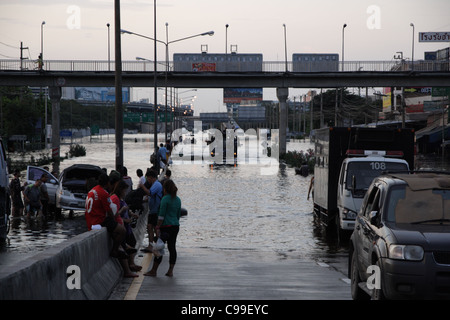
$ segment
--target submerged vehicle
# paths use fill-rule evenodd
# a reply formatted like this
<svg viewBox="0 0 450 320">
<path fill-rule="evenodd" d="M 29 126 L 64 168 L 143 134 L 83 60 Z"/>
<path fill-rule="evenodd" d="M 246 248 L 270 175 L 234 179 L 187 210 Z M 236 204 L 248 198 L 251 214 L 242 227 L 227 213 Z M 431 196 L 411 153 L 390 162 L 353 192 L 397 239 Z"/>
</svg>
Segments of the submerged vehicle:
<svg viewBox="0 0 450 320">
<path fill-rule="evenodd" d="M 81 211 L 85 209 L 85 200 L 91 187 L 96 185 L 99 177 L 104 171 L 98 166 L 86 164 L 75 164 L 63 170 L 60 176 L 59 184 L 56 193 L 56 208 L 77 211 Z"/>
</svg>

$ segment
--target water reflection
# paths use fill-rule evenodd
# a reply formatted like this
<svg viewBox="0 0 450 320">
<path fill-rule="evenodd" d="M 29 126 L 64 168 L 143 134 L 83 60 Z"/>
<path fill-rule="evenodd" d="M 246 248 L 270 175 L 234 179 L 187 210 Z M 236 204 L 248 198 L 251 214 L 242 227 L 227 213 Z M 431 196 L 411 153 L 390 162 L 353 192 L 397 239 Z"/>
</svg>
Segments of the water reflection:
<svg viewBox="0 0 450 320">
<path fill-rule="evenodd" d="M 306 199 L 310 178 L 296 175 L 294 168 L 283 165 L 272 175 L 262 175 L 260 166 L 255 164 L 225 165 L 213 165 L 201 164 L 176 164 L 171 167 L 173 179 L 178 187 L 182 204 L 189 212 L 188 216 L 182 219 L 178 243 L 181 248 L 199 247 L 226 250 L 253 250 L 276 253 L 280 258 L 291 257 L 314 257 L 339 254 L 345 252 L 346 246 L 336 245 L 335 241 L 328 242 L 322 237 L 313 220 L 312 201 Z M 73 221 L 68 219 L 58 222 L 49 222 L 41 227 L 28 225 L 22 220 L 13 221 L 6 250 L 17 252 L 29 252 L 39 250 L 67 239 L 86 230 L 84 216 L 80 212 Z M 95 164 L 110 170 L 115 167 L 115 146 L 114 135 L 93 140 L 86 139 L 82 141 L 87 153 L 85 157 L 68 159 L 61 162 L 60 170 L 77 163 Z M 138 181 L 135 170 L 150 167 L 149 156 L 154 144 L 148 135 L 124 135 L 124 162 L 136 188 Z M 298 142 L 288 142 L 288 150 L 306 150 L 312 148 L 311 143 Z M 70 146 L 62 146 L 60 154 L 65 154 Z"/>
</svg>

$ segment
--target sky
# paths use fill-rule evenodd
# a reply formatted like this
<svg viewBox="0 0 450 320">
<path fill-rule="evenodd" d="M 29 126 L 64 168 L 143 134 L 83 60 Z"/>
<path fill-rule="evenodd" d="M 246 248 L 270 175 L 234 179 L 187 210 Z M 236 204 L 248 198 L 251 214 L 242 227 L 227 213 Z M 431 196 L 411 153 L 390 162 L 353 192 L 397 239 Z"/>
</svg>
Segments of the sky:
<svg viewBox="0 0 450 320">
<path fill-rule="evenodd" d="M 236 45 L 238 53 L 262 53 L 265 61 L 284 61 L 285 45 L 283 24 L 286 24 L 286 41 L 289 61 L 294 53 L 342 53 L 342 27 L 345 22 L 345 61 L 392 60 L 395 53 L 401 51 L 405 58 L 411 58 L 413 30 L 409 23 L 415 24 L 414 60 L 423 59 L 424 51 L 433 51 L 449 46 L 449 43 L 418 43 L 418 32 L 450 31 L 450 0 L 317 0 L 313 1 L 291 0 L 268 1 L 264 0 L 157 0 L 157 38 L 164 41 L 166 37 L 166 23 L 168 23 L 169 41 L 213 30 L 215 36 L 199 37 L 175 43 L 170 46 L 170 53 L 201 53 L 201 45 L 208 45 L 208 53 L 225 53 L 226 27 L 228 23 L 228 53 L 230 45 Z M 20 41 L 28 50 L 23 54 L 35 60 L 40 53 L 41 39 L 41 24 L 44 20 L 44 59 L 55 60 L 108 60 L 108 32 L 107 23 L 111 23 L 111 57 L 114 58 L 114 0 L 0 0 L 0 59 L 20 58 Z M 153 38 L 153 0 L 121 0 L 121 28 L 148 36 Z M 122 60 L 134 60 L 138 56 L 153 60 L 153 42 L 145 39 L 130 35 L 122 35 Z M 194 105 L 195 113 L 224 111 L 222 90 L 204 89 L 186 95 L 197 95 Z M 133 95 L 135 99 L 148 98 L 153 101 L 152 89 L 134 89 Z M 275 89 L 264 89 L 264 100 L 276 100 Z M 306 90 L 290 89 L 290 99 L 301 94 Z M 161 45 L 158 50 L 158 59 L 165 59 L 165 48 Z M 162 92 L 158 102 L 163 102 Z"/>
</svg>

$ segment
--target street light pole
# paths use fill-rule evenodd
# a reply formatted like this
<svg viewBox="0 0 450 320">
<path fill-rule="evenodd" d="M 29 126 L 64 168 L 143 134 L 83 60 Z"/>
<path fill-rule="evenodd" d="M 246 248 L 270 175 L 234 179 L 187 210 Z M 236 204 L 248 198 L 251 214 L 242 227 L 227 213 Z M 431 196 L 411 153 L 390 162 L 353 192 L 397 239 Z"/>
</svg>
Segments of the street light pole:
<svg viewBox="0 0 450 320">
<path fill-rule="evenodd" d="M 225 55 L 227 55 L 227 44 L 228 46 L 227 37 L 229 24 L 226 24 L 225 27 L 226 27 L 226 31 L 225 44 Z"/>
<path fill-rule="evenodd" d="M 344 39 L 345 33 L 344 31 L 347 26 L 347 25 L 345 22 L 342 29 L 342 71 L 344 71 Z"/>
<path fill-rule="evenodd" d="M 120 14 L 120 0 L 115 0 L 115 68 L 115 130 L 116 158 L 115 162 L 116 166 L 116 169 L 121 169 L 123 166 L 123 120 L 122 97 L 122 64 L 121 49 Z"/>
<path fill-rule="evenodd" d="M 43 26 L 45 25 L 45 21 L 42 21 L 41 26 L 41 58 L 43 61 Z"/>
<path fill-rule="evenodd" d="M 286 24 L 283 24 L 284 32 L 285 48 L 285 71 L 287 74 L 288 70 L 287 53 L 287 45 L 286 28 Z"/>
<path fill-rule="evenodd" d="M 410 23 L 410 25 L 413 29 L 412 36 L 412 71 L 414 71 L 414 39 L 415 27 L 413 23 Z"/>
<path fill-rule="evenodd" d="M 155 152 L 157 145 L 157 132 L 156 128 L 157 124 L 157 111 L 156 113 L 157 107 L 157 73 L 156 75 L 157 67 L 157 55 L 156 46 L 157 42 L 164 44 L 166 47 L 166 79 L 168 74 L 169 62 L 168 60 L 169 56 L 169 50 L 168 48 L 169 44 L 189 39 L 200 36 L 204 36 L 208 35 L 210 36 L 214 35 L 214 31 L 210 31 L 186 37 L 171 41 L 168 41 L 168 23 L 166 23 L 166 42 L 159 40 L 157 40 L 156 35 L 156 2 L 154 5 L 154 17 L 155 21 L 154 30 L 154 36 L 153 38 L 140 34 L 126 30 L 122 29 L 119 31 L 122 33 L 134 35 L 154 41 L 154 92 L 155 90 L 154 97 L 154 102 L 155 132 L 154 136 L 155 140 Z M 166 133 L 166 141 L 167 139 L 167 131 Z M 167 107 L 167 100 L 166 102 L 166 109 Z M 166 82 L 166 88 L 167 86 L 167 80 Z M 167 98 L 167 91 L 166 96 Z"/>
<path fill-rule="evenodd" d="M 164 115 L 165 123 L 165 142 L 167 142 L 167 110 L 168 100 L 167 93 L 168 95 L 167 88 L 168 75 L 169 67 L 169 63 L 168 40 L 168 24 L 167 21 L 165 25 L 166 27 L 166 44 L 167 42 L 166 49 L 166 61 L 165 80 L 165 111 Z"/>
<path fill-rule="evenodd" d="M 107 38 L 108 46 L 108 71 L 110 71 L 110 23 L 106 23 L 108 24 L 106 25 L 108 30 L 108 40 Z"/>
<path fill-rule="evenodd" d="M 157 47 L 156 20 L 156 0 L 154 0 L 154 152 L 156 157 L 157 149 L 157 96 Z M 156 167 L 159 168 L 159 164 L 157 160 L 156 163 Z"/>
</svg>

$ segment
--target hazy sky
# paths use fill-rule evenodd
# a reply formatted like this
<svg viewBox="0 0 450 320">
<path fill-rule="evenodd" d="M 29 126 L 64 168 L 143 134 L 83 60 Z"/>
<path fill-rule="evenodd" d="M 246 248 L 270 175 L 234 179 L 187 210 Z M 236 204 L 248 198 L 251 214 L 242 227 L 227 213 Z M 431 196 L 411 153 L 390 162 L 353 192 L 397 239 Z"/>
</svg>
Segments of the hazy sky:
<svg viewBox="0 0 450 320">
<path fill-rule="evenodd" d="M 415 60 L 423 59 L 423 53 L 447 47 L 450 43 L 418 43 L 418 32 L 450 31 L 450 0 L 317 0 L 313 1 L 287 0 L 270 1 L 262 0 L 229 0 L 225 1 L 205 0 L 159 0 L 157 4 L 157 18 L 158 38 L 165 41 L 165 23 L 169 23 L 169 41 L 204 32 L 214 30 L 216 35 L 209 37 L 200 37 L 173 44 L 170 48 L 171 53 L 199 53 L 202 45 L 208 45 L 208 53 L 221 53 L 225 51 L 225 25 L 229 23 L 228 34 L 228 45 L 237 45 L 239 53 L 262 53 L 265 61 L 284 61 L 284 23 L 287 28 L 287 44 L 289 61 L 293 53 L 341 53 L 342 37 L 342 27 L 345 22 L 348 26 L 345 30 L 345 60 L 391 60 L 397 51 L 402 51 L 406 58 L 411 58 L 412 42 L 412 22 L 415 26 Z M 62 0 L 58 1 L 44 0 L 0 0 L 0 58 L 19 58 L 20 40 L 29 50 L 24 55 L 36 60 L 40 50 L 41 21 L 45 21 L 44 30 L 44 59 L 73 60 L 78 59 L 107 60 L 107 23 L 111 23 L 111 57 L 114 57 L 114 0 Z M 121 0 L 121 28 L 153 37 L 153 1 L 141 0 Z M 134 36 L 122 35 L 122 60 L 135 60 L 136 56 L 153 59 L 153 42 Z M 223 111 L 221 90 L 199 90 L 194 107 L 198 110 Z M 135 90 L 140 98 L 151 95 L 149 89 Z M 263 99 L 275 99 L 274 90 L 265 90 Z M 159 59 L 164 59 L 164 46 L 160 46 Z M 301 91 L 291 89 L 291 97 Z"/>
</svg>

